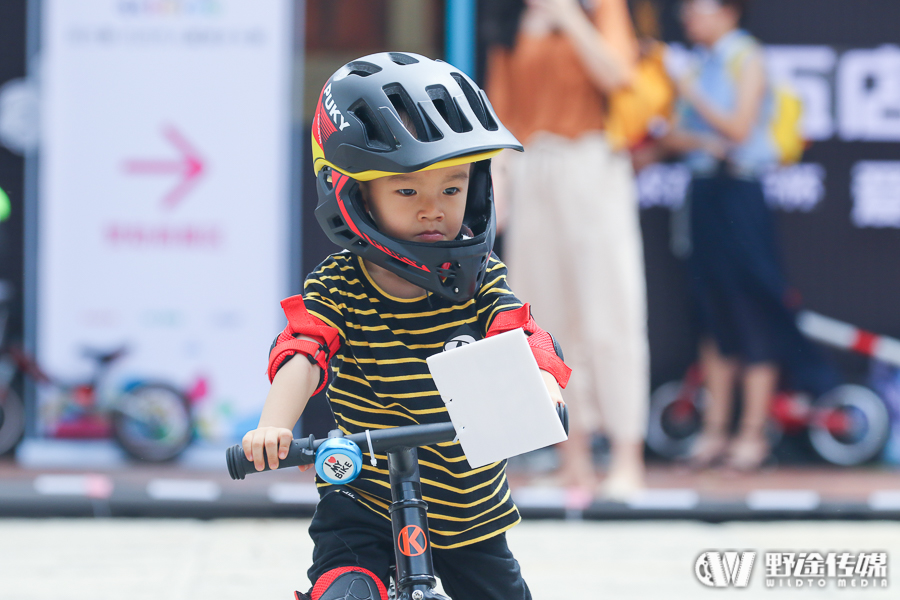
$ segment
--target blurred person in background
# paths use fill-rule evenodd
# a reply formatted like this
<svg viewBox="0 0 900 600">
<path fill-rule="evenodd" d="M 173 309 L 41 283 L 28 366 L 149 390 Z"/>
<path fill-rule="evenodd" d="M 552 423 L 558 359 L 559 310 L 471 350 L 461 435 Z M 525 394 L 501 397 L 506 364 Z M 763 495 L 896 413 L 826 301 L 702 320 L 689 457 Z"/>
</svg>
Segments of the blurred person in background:
<svg viewBox="0 0 900 600">
<path fill-rule="evenodd" d="M 698 46 L 694 63 L 678 83 L 680 97 L 674 128 L 663 140 L 664 147 L 682 154 L 693 175 L 688 197 L 690 252 L 688 268 L 701 326 L 700 363 L 711 399 L 704 413 L 702 433 L 689 456 L 691 465 L 700 469 L 722 461 L 730 468 L 747 471 L 757 469 L 771 454 L 765 431 L 771 401 L 779 385 L 780 367 L 816 356 L 797 329 L 793 312 L 787 305 L 788 288 L 781 269 L 774 220 L 764 198 L 761 176 L 778 165 L 778 153 L 768 129 L 775 109 L 772 87 L 767 80 L 762 45 L 738 25 L 749 0 L 684 0 L 681 14 L 688 39 Z M 737 435 L 730 439 L 735 385 L 741 380 L 743 404 Z"/>
<path fill-rule="evenodd" d="M 612 148 L 606 130 L 610 95 L 629 85 L 640 52 L 625 0 L 522 0 L 497 4 L 505 18 L 519 16 L 517 24 L 488 49 L 486 88 L 500 118 L 526 147 L 523 155 L 501 154 L 494 169 L 499 222 L 506 227 L 504 260 L 515 265 L 515 286 L 531 301 L 535 312 L 559 338 L 574 372 L 566 392 L 572 415 L 569 441 L 560 446 L 561 466 L 554 483 L 620 501 L 642 489 L 644 477 L 643 446 L 647 418 L 649 363 L 646 329 L 646 295 L 636 189 L 629 155 Z M 599 487 L 591 452 L 591 435 L 602 428 L 612 447 L 607 477 Z"/>
</svg>

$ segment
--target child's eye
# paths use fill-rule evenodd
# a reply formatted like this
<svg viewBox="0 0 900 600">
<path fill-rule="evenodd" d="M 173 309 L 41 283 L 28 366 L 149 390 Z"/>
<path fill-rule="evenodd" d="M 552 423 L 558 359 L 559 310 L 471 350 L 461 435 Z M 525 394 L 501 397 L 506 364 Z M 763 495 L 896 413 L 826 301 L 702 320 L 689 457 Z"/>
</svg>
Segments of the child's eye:
<svg viewBox="0 0 900 600">
<path fill-rule="evenodd" d="M 396 192 L 402 196 L 411 196 L 416 194 L 416 191 L 412 189 L 400 189 Z"/>
<path fill-rule="evenodd" d="M 452 187 L 444 190 L 444 194 L 447 195 L 454 195 L 460 192 L 460 188 L 456 187 Z"/>
</svg>

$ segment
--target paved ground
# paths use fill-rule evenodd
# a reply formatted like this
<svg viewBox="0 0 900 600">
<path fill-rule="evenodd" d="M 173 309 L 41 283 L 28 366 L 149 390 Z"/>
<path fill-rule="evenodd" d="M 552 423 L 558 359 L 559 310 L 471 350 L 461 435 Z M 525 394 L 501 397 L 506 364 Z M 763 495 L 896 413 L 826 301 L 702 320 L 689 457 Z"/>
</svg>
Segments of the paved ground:
<svg viewBox="0 0 900 600">
<path fill-rule="evenodd" d="M 312 553 L 305 520 L 292 518 L 312 514 L 315 494 L 311 473 L 301 474 L 294 469 L 230 481 L 217 453 L 211 468 L 127 464 L 108 468 L 24 468 L 8 459 L 0 460 L 0 516 L 97 516 L 87 519 L 0 519 L 0 600 L 151 600 L 291 599 L 293 588 L 306 589 L 305 571 Z M 694 576 L 694 560 L 706 550 L 888 552 L 889 559 L 900 559 L 900 472 L 884 468 L 780 467 L 741 477 L 720 472 L 691 473 L 668 465 L 654 465 L 648 474 L 649 494 L 632 504 L 595 502 L 586 506 L 560 489 L 536 486 L 529 469 L 511 468 L 510 479 L 524 516 L 566 517 L 570 520 L 527 520 L 510 532 L 510 543 L 519 560 L 536 600 L 572 599 L 685 600 L 739 596 L 742 600 L 762 598 L 900 598 L 893 583 L 886 589 L 838 589 L 831 579 L 824 589 L 766 589 L 764 555 L 758 555 L 749 590 L 706 589 Z M 213 518 L 246 515 L 284 517 L 277 519 L 214 520 L 126 518 L 142 516 Z M 651 520 L 672 517 L 709 520 L 758 519 L 720 524 Z"/>
<path fill-rule="evenodd" d="M 736 475 L 721 471 L 694 473 L 672 465 L 652 464 L 647 475 L 648 490 L 626 503 L 605 501 L 551 486 L 539 467 L 512 463 L 508 472 L 515 500 L 526 518 L 538 517 L 600 519 L 654 519 L 687 518 L 717 521 L 749 519 L 900 519 L 900 470 L 870 465 L 851 469 L 820 465 L 772 467 L 753 474 Z M 127 463 L 104 467 L 66 466 L 24 467 L 7 457 L 0 459 L 0 517 L 54 517 L 93 516 L 225 518 L 234 517 L 311 517 L 317 499 L 312 472 L 300 473 L 295 469 L 253 475 L 242 481 L 230 481 L 224 465 L 224 451 L 216 451 L 201 465 L 171 463 L 163 465 Z"/>
<path fill-rule="evenodd" d="M 307 586 L 304 573 L 311 551 L 305 520 L 231 520 L 209 521 L 177 520 L 80 519 L 76 520 L 0 520 L 0 597 L 4 600 L 203 600 L 292 599 L 292 589 Z M 762 598 L 896 598 L 900 583 L 890 582 L 888 589 L 837 589 L 831 580 L 825 589 L 765 589 L 763 557 L 758 558 L 748 590 L 705 589 L 693 576 L 694 560 L 703 550 L 722 549 L 849 551 L 887 550 L 890 559 L 900 558 L 900 522 L 794 522 L 725 524 L 717 525 L 682 522 L 595 522 L 531 521 L 512 529 L 509 542 L 519 559 L 536 600 L 588 599 L 669 600 L 739 597 L 743 600 Z"/>
</svg>

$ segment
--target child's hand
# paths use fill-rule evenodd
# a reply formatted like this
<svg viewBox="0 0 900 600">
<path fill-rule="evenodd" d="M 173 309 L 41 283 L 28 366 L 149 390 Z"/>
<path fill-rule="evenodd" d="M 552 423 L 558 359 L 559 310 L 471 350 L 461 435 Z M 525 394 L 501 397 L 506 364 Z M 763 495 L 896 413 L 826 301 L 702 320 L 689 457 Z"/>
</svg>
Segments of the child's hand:
<svg viewBox="0 0 900 600">
<path fill-rule="evenodd" d="M 261 427 L 246 433 L 242 440 L 242 446 L 247 459 L 253 461 L 257 471 L 262 471 L 265 467 L 265 458 L 268 457 L 270 469 L 278 469 L 279 460 L 286 457 L 293 438 L 291 429 L 276 427 Z"/>
<path fill-rule="evenodd" d="M 544 370 L 540 370 L 541 374 L 543 377 L 552 401 L 554 405 L 560 404 L 561 405 L 566 405 L 561 394 L 561 390 L 554 376 L 550 373 Z"/>
</svg>

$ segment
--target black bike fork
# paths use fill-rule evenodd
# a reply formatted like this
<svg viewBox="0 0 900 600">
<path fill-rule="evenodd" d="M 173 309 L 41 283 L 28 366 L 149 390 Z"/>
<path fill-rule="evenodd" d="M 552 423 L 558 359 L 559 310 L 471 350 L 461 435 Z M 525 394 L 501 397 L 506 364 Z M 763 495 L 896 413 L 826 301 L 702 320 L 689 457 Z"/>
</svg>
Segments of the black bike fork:
<svg viewBox="0 0 900 600">
<path fill-rule="evenodd" d="M 392 498 L 390 509 L 395 551 L 397 600 L 449 600 L 444 596 L 434 591 L 436 580 L 433 564 L 427 518 L 427 504 L 422 498 L 417 452 L 417 448 L 398 448 L 387 452 Z"/>
</svg>

